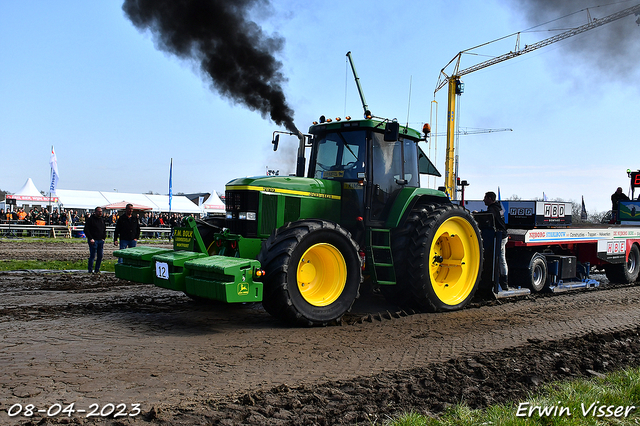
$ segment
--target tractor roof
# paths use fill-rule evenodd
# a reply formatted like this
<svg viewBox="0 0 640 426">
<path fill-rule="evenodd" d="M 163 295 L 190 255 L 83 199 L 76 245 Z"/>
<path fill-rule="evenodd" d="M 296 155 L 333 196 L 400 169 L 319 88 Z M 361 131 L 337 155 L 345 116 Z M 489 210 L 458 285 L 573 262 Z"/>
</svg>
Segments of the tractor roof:
<svg viewBox="0 0 640 426">
<path fill-rule="evenodd" d="M 358 120 L 344 119 L 345 120 L 339 119 L 333 120 L 329 119 L 321 123 L 314 122 L 314 123 L 309 129 L 309 133 L 314 134 L 332 130 L 341 130 L 339 129 L 351 130 L 354 128 L 370 128 L 383 134 L 385 130 L 385 125 L 389 120 L 382 121 L 373 119 L 362 119 Z M 404 126 L 400 126 L 400 135 L 414 139 L 421 139 L 421 134 L 417 131 L 411 128 Z"/>
</svg>

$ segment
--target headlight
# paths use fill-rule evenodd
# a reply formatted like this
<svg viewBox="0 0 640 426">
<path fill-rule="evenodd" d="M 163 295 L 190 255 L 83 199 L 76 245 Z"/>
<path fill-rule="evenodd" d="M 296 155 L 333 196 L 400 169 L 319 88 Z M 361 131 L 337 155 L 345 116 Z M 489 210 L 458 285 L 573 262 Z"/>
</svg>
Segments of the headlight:
<svg viewBox="0 0 640 426">
<path fill-rule="evenodd" d="M 227 212 L 226 215 L 226 219 L 233 219 L 233 213 L 231 212 Z"/>
<path fill-rule="evenodd" d="M 239 212 L 238 217 L 238 219 L 243 220 L 256 220 L 256 212 Z"/>
</svg>

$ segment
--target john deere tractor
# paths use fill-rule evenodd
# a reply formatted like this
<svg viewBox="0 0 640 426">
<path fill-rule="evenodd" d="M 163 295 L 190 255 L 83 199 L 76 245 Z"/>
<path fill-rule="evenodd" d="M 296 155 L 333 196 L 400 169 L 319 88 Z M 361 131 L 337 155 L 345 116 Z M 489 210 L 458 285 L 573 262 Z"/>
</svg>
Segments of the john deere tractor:
<svg viewBox="0 0 640 426">
<path fill-rule="evenodd" d="M 326 325 L 343 317 L 358 297 L 363 279 L 378 287 L 387 299 L 400 306 L 425 311 L 444 311 L 460 309 L 469 302 L 478 288 L 483 264 L 483 246 L 478 226 L 468 210 L 451 203 L 445 193 L 420 187 L 420 174 L 441 176 L 417 143 L 424 138 L 419 132 L 389 120 L 374 118 L 368 109 L 350 53 L 349 58 L 365 113 L 362 120 L 328 120 L 322 117 L 309 128 L 308 134 L 288 133 L 299 137 L 298 155 L 295 176 L 273 176 L 235 179 L 226 185 L 226 219 L 205 221 L 188 218 L 174 231 L 174 250 L 141 246 L 113 252 L 124 261 L 116 266 L 116 275 L 120 278 L 180 291 L 195 299 L 211 299 L 230 303 L 261 302 L 270 314 L 288 323 L 299 325 Z M 281 132 L 274 132 L 273 147 L 277 150 Z M 308 166 L 305 154 L 310 147 Z"/>
<path fill-rule="evenodd" d="M 452 203 L 443 192 L 420 187 L 420 174 L 440 175 L 417 144 L 422 138 L 419 132 L 392 121 L 368 117 L 360 120 L 320 120 L 309 128 L 308 134 L 300 136 L 296 176 L 272 176 L 234 179 L 226 185 L 226 220 L 217 222 L 188 218 L 175 230 L 173 250 L 141 246 L 114 252 L 124 262 L 115 266 L 118 278 L 148 283 L 183 292 L 196 299 L 211 299 L 227 302 L 261 302 L 270 314 L 288 323 L 300 325 L 325 325 L 338 320 L 351 309 L 365 278 L 391 301 L 399 305 L 425 311 L 443 311 L 460 309 L 468 303 L 478 287 L 483 260 L 482 243 L 478 226 L 468 211 Z M 306 168 L 305 151 L 309 148 L 310 157 Z M 279 139 L 278 133 L 273 142 L 276 150 Z"/>
</svg>

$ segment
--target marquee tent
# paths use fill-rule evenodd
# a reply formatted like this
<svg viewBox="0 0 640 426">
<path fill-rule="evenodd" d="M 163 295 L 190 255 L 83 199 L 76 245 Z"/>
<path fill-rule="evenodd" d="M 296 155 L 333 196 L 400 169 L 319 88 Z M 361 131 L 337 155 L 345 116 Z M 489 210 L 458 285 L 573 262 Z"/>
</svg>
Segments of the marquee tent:
<svg viewBox="0 0 640 426">
<path fill-rule="evenodd" d="M 173 195 L 171 205 L 171 210 L 169 210 L 169 199 L 168 195 L 146 195 L 150 201 L 154 203 L 157 207 L 154 211 L 182 213 L 195 213 L 202 214 L 201 208 L 195 204 L 185 196 L 179 196 Z"/>
<path fill-rule="evenodd" d="M 14 203 L 13 201 L 6 202 L 9 200 L 15 200 L 15 207 L 20 207 L 25 205 L 32 206 L 36 205 L 41 206 L 45 206 L 49 204 L 56 204 L 58 201 L 57 196 L 49 197 L 42 195 L 33 182 L 31 178 L 28 178 L 23 187 L 14 194 L 6 194 L 5 204 L 9 205 Z"/>
<path fill-rule="evenodd" d="M 67 209 L 86 209 L 91 210 L 98 206 L 106 206 L 110 204 L 122 202 L 136 204 L 150 207 L 151 211 L 156 212 L 169 213 L 169 206 L 168 195 L 159 195 L 113 192 L 71 190 L 57 189 L 56 192 L 59 207 Z M 182 196 L 173 196 L 172 201 L 171 212 L 178 213 L 185 213 L 202 214 L 202 210 L 186 197 Z"/>
<path fill-rule="evenodd" d="M 205 214 L 225 214 L 225 204 L 221 200 L 217 193 L 214 191 L 212 191 L 211 194 L 202 206 L 203 210 Z"/>
<path fill-rule="evenodd" d="M 67 209 L 84 209 L 91 210 L 98 206 L 105 205 L 111 203 L 102 195 L 103 194 L 99 191 L 70 190 L 57 189 L 56 194 L 59 200 L 59 207 Z"/>
<path fill-rule="evenodd" d="M 134 210 L 152 210 L 152 207 L 147 206 L 133 203 L 130 203 L 126 201 L 120 201 L 122 202 L 112 203 L 101 207 L 106 210 L 123 210 L 125 209 L 127 205 L 131 204 Z"/>
</svg>

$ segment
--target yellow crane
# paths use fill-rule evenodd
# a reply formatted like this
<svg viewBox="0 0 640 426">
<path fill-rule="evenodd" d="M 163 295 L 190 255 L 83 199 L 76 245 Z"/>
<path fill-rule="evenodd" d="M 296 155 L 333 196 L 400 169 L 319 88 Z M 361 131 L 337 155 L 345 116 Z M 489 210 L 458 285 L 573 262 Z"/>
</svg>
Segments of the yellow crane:
<svg viewBox="0 0 640 426">
<path fill-rule="evenodd" d="M 463 84 L 460 77 L 473 72 L 522 55 L 582 33 L 633 14 L 640 15 L 640 4 L 612 14 L 600 19 L 592 19 L 586 24 L 566 31 L 520 49 L 519 44 L 520 33 L 516 33 L 498 40 L 517 35 L 516 48 L 512 51 L 461 70 L 459 68 L 462 55 L 490 43 L 485 43 L 460 52 L 441 70 L 436 88 L 434 92 L 434 97 L 439 90 L 448 84 L 448 103 L 447 112 L 445 168 L 445 190 L 452 200 L 457 199 L 456 190 L 455 148 L 454 138 L 456 134 L 456 99 L 463 93 Z M 449 74 L 445 72 L 453 63 L 453 69 Z"/>
</svg>

